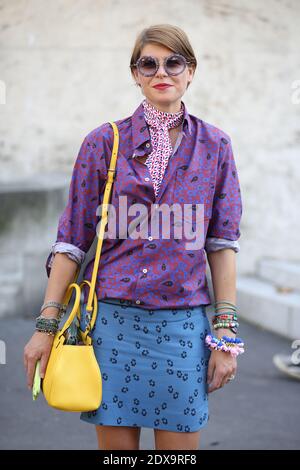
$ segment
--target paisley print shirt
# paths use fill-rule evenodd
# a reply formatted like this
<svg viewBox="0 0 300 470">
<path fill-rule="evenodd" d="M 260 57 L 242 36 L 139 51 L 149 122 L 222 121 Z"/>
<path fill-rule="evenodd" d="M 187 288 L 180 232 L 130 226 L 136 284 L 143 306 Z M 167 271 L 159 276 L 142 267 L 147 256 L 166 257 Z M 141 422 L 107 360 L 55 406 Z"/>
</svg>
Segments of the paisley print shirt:
<svg viewBox="0 0 300 470">
<path fill-rule="evenodd" d="M 155 194 L 148 166 L 137 157 L 147 156 L 152 150 L 149 128 L 145 120 L 143 108 L 141 103 L 131 116 L 115 121 L 119 131 L 120 142 L 115 175 L 110 202 L 115 210 L 109 213 L 109 222 L 103 243 L 96 285 L 97 299 L 114 298 L 125 299 L 132 304 L 149 309 L 180 308 L 211 303 L 206 274 L 206 252 L 231 247 L 235 252 L 239 251 L 240 224 L 242 213 L 242 205 L 240 185 L 230 137 L 225 132 L 195 116 L 189 114 L 185 105 L 182 127 L 171 155 L 157 197 Z M 46 270 L 49 277 L 54 254 L 58 252 L 64 252 L 77 263 L 82 263 L 99 229 L 103 196 L 113 143 L 113 131 L 110 123 L 104 123 L 89 133 L 82 142 L 73 168 L 67 204 L 59 219 L 56 240 L 46 262 Z M 94 258 L 85 267 L 83 279 L 91 279 Z M 177 207 L 176 218 L 170 207 Z M 157 228 L 154 234 L 151 230 L 153 225 Z M 82 301 L 87 301 L 87 290 Z M 152 225 L 151 217 L 158 222 Z"/>
</svg>

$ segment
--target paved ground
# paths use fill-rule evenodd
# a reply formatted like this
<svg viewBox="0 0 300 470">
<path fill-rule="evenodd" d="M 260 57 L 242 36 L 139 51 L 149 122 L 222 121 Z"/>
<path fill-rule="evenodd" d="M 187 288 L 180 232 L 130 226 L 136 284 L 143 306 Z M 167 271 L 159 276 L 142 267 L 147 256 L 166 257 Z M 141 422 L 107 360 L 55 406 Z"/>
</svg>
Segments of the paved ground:
<svg viewBox="0 0 300 470">
<path fill-rule="evenodd" d="M 291 342 L 268 332 L 254 327 L 241 321 L 239 334 L 245 341 L 247 352 L 238 358 L 239 369 L 235 380 L 209 396 L 210 410 L 210 419 L 207 427 L 203 429 L 199 449 L 300 449 L 300 381 L 286 378 L 273 366 L 272 355 L 279 352 L 291 353 Z M 33 331 L 34 321 L 17 319 L 1 319 L 0 324 L 0 339 L 6 341 L 6 365 L 0 365 L 1 382 L 0 389 L 0 421 L 1 425 L 0 442 L 0 449 L 96 449 L 96 439 L 94 426 L 81 421 L 78 414 L 60 412 L 48 407 L 42 395 L 33 403 L 30 391 L 26 388 L 25 372 L 23 368 L 23 348 Z M 141 449 L 154 449 L 153 429 L 143 428 L 141 435 Z"/>
</svg>

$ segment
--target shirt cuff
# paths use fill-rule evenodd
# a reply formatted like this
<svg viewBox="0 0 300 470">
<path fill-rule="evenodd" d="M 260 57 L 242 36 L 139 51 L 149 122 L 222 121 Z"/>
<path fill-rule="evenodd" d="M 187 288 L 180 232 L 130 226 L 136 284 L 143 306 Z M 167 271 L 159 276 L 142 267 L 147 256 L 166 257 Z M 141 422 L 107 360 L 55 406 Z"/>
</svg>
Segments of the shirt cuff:
<svg viewBox="0 0 300 470">
<path fill-rule="evenodd" d="M 65 253 L 70 259 L 74 261 L 78 264 L 81 265 L 85 259 L 86 253 L 77 247 L 75 245 L 63 242 L 57 242 L 53 244 L 51 248 L 51 252 L 48 258 L 47 265 L 47 271 L 51 269 L 55 253 Z"/>
<path fill-rule="evenodd" d="M 222 238 L 212 237 L 207 237 L 206 240 L 205 244 L 205 248 L 206 252 L 212 252 L 217 251 L 223 249 L 229 248 L 233 249 L 236 253 L 240 251 L 240 246 L 238 241 L 236 239 L 235 241 Z"/>
</svg>

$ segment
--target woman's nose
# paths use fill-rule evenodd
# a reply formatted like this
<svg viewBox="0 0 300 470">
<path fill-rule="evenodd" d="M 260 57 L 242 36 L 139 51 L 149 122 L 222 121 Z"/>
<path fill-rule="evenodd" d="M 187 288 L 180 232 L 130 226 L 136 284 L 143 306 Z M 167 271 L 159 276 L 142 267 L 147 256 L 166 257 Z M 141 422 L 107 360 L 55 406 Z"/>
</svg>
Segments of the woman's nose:
<svg viewBox="0 0 300 470">
<path fill-rule="evenodd" d="M 162 63 L 159 66 L 159 67 L 156 73 L 157 76 L 167 76 L 167 74 Z"/>
</svg>

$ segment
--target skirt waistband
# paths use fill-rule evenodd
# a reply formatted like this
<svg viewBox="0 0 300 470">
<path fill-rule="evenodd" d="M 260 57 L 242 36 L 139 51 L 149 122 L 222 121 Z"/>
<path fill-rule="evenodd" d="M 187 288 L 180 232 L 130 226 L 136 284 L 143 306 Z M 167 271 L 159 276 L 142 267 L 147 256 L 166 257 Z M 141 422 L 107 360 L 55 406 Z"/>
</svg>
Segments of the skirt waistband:
<svg viewBox="0 0 300 470">
<path fill-rule="evenodd" d="M 99 299 L 98 302 L 101 303 L 101 302 L 118 305 L 129 306 L 138 308 L 146 310 L 145 308 L 136 304 L 132 301 L 127 299 L 111 298 L 107 298 L 103 299 Z M 201 309 L 205 311 L 206 304 L 202 304 L 198 306 L 188 306 L 182 307 L 182 306 L 174 308 L 165 308 L 162 310 L 192 310 L 196 309 L 200 307 Z M 160 310 L 158 309 L 146 309 L 147 310 Z"/>
</svg>

